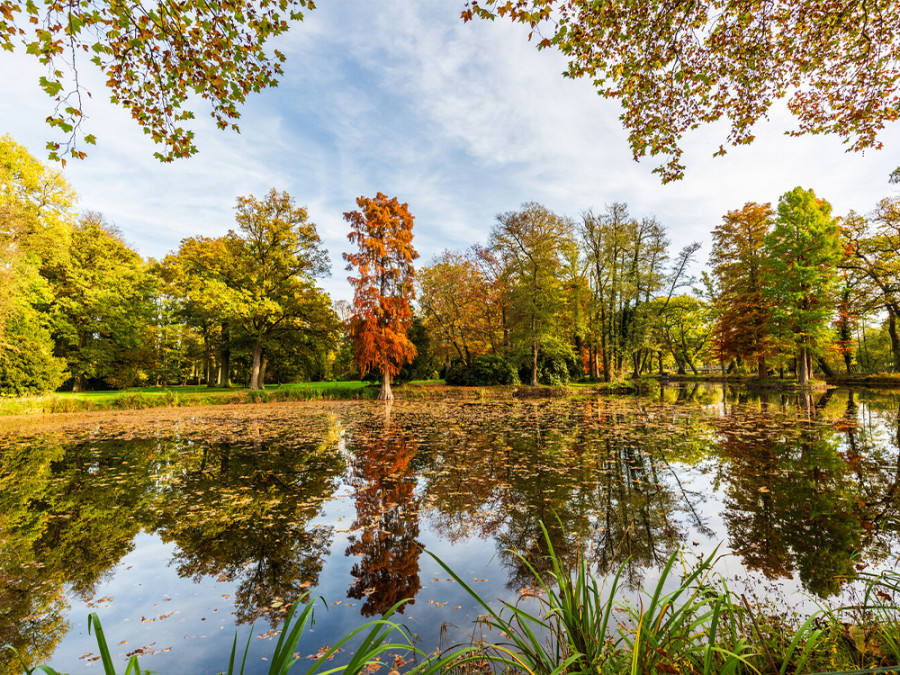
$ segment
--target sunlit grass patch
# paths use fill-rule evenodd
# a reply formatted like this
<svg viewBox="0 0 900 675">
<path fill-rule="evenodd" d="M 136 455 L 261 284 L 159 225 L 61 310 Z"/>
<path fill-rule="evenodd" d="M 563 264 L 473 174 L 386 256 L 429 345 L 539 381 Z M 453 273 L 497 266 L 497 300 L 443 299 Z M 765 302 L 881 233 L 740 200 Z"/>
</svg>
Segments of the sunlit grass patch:
<svg viewBox="0 0 900 675">
<path fill-rule="evenodd" d="M 370 383 L 359 381 L 341 382 L 315 382 L 272 385 L 262 391 L 253 391 L 243 387 L 211 388 L 204 385 L 193 385 L 166 387 L 142 387 L 115 391 L 63 392 L 43 396 L 0 399 L 0 415 L 82 412 L 96 410 L 135 410 L 162 407 L 255 403 L 289 400 L 313 400 L 328 399 L 332 400 L 372 398 Z"/>
</svg>

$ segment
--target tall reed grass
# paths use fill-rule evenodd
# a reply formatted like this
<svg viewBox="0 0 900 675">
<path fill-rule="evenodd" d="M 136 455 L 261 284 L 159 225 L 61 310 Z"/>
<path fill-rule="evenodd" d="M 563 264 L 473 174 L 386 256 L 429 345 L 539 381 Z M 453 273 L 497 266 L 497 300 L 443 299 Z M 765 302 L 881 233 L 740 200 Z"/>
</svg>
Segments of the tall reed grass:
<svg viewBox="0 0 900 675">
<path fill-rule="evenodd" d="M 523 556 L 517 555 L 533 576 L 533 591 L 522 595 L 536 600 L 515 603 L 485 599 L 441 559 L 431 556 L 484 611 L 471 635 L 440 653 L 426 654 L 416 647 L 408 632 L 390 619 L 403 603 L 394 606 L 388 613 L 351 631 L 303 671 L 307 675 L 359 675 L 384 667 L 396 675 L 398 670 L 386 663 L 388 654 L 413 665 L 403 671 L 412 675 L 515 675 L 798 675 L 802 673 L 900 673 L 900 571 L 859 575 L 863 585 L 858 602 L 835 608 L 822 606 L 809 617 L 797 619 L 756 608 L 743 596 L 731 591 L 714 569 L 717 552 L 689 563 L 680 551 L 669 556 L 654 587 L 637 591 L 636 600 L 629 600 L 622 580 L 625 566 L 601 584 L 582 556 L 567 568 L 543 529 L 551 570 L 543 577 Z M 296 654 L 301 639 L 313 620 L 314 603 L 297 602 L 290 610 L 269 663 L 269 675 L 286 675 L 300 661 Z M 117 675 L 98 616 L 89 615 L 88 630 L 94 630 L 105 675 Z M 250 643 L 249 638 L 241 656 L 236 634 L 225 674 L 243 675 Z M 361 641 L 347 664 L 322 671 L 329 658 L 357 638 Z M 61 675 L 50 666 L 29 667 L 22 661 L 24 674 Z M 145 675 L 134 656 L 126 663 L 123 675 Z"/>
<path fill-rule="evenodd" d="M 744 596 L 734 593 L 714 570 L 716 552 L 690 563 L 678 550 L 669 557 L 654 587 L 637 592 L 637 600 L 624 599 L 623 566 L 602 585 L 581 556 L 566 570 L 543 529 L 552 569 L 545 579 L 522 555 L 515 553 L 532 574 L 535 592 L 526 594 L 537 599 L 537 609 L 526 609 L 524 603 L 490 603 L 440 559 L 434 559 L 486 611 L 480 621 L 496 639 L 468 640 L 481 651 L 481 661 L 496 670 L 534 675 L 708 675 L 717 674 L 790 675 L 802 673 L 851 673 L 900 672 L 900 573 L 893 571 L 861 576 L 865 585 L 860 603 L 834 608 L 822 606 L 810 616 L 798 619 L 754 609 Z"/>
</svg>

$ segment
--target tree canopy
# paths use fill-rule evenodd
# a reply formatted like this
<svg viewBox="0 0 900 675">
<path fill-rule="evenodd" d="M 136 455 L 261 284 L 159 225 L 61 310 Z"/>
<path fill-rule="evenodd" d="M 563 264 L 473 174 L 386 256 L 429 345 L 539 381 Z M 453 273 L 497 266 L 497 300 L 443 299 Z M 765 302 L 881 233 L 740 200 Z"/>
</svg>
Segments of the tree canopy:
<svg viewBox="0 0 900 675">
<path fill-rule="evenodd" d="M 85 97 L 90 95 L 78 75 L 87 60 L 101 71 L 113 102 L 124 107 L 151 138 L 165 148 L 155 156 L 166 161 L 195 154 L 194 133 L 184 125 L 193 118 L 197 97 L 209 101 L 210 113 L 220 128 L 238 129 L 239 107 L 251 92 L 277 85 L 285 56 L 277 50 L 266 52 L 266 41 L 287 31 L 292 20 L 302 20 L 304 10 L 316 7 L 311 0 L 240 0 L 210 3 L 203 0 L 163 0 L 156 2 L 121 3 L 110 0 L 86 0 L 75 3 L 23 0 L 0 1 L 0 47 L 10 52 L 22 48 L 48 69 L 38 84 L 53 101 L 53 110 L 46 122 L 63 133 L 65 140 L 48 142 L 51 159 L 64 159 L 65 154 L 82 159 L 86 153 L 77 147 L 79 138 L 89 145 L 96 141 L 92 133 L 82 134 Z"/>
<path fill-rule="evenodd" d="M 357 276 L 348 278 L 354 290 L 353 312 L 351 319 L 351 332 L 354 342 L 356 362 L 362 374 L 374 370 L 382 374 L 382 388 L 378 399 L 389 400 L 393 398 L 390 386 L 391 378 L 398 374 L 403 364 L 412 361 L 417 351 L 407 334 L 412 322 L 411 302 L 415 296 L 413 260 L 419 257 L 412 244 L 413 216 L 409 213 L 408 205 L 379 192 L 374 198 L 360 197 L 356 200 L 360 211 L 345 212 L 344 217 L 352 226 L 347 238 L 358 247 L 358 252 L 344 254 L 349 270 L 355 270 Z"/>
<path fill-rule="evenodd" d="M 464 19 L 504 17 L 529 26 L 540 48 L 557 47 L 569 60 L 567 77 L 591 79 L 601 96 L 619 100 L 623 107 L 622 120 L 635 159 L 660 155 L 666 160 L 655 169 L 665 182 L 683 177 L 681 138 L 700 124 L 726 120 L 731 129 L 716 154 L 725 154 L 725 144 L 740 145 L 754 141 L 753 126 L 768 115 L 775 101 L 784 100 L 797 123 L 790 134 L 839 134 L 853 151 L 882 147 L 877 134 L 900 113 L 900 6 L 892 0 L 866 0 L 849 4 L 828 0 L 753 0 L 730 2 L 723 0 L 677 3 L 662 0 L 593 2 L 589 0 L 470 0 L 462 14 Z"/>
</svg>

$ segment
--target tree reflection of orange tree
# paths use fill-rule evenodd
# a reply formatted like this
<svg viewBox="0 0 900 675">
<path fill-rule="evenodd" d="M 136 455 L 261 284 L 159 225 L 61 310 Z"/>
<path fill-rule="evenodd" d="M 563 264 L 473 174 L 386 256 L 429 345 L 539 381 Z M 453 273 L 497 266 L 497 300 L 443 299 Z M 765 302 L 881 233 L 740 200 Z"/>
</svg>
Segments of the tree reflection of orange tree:
<svg viewBox="0 0 900 675">
<path fill-rule="evenodd" d="M 411 463 L 417 452 L 416 444 L 405 435 L 402 430 L 386 421 L 383 429 L 361 429 L 353 439 L 354 456 L 351 479 L 354 490 L 356 517 L 351 529 L 363 529 L 351 538 L 345 555 L 360 557 L 350 571 L 355 580 L 348 590 L 348 597 L 365 600 L 360 613 L 366 617 L 382 614 L 400 600 L 409 599 L 411 605 L 421 586 L 419 571 L 420 546 L 417 540 L 419 533 L 419 500 L 415 493 L 416 479 Z M 404 612 L 405 604 L 398 611 Z"/>
<path fill-rule="evenodd" d="M 69 606 L 63 596 L 64 585 L 82 599 L 89 599 L 98 583 L 132 547 L 132 538 L 139 532 L 151 491 L 147 459 L 152 452 L 152 444 L 110 442 L 72 445 L 68 448 L 51 438 L 42 441 L 17 445 L 15 449 L 0 449 L 0 644 L 12 643 L 32 663 L 47 660 L 68 629 L 64 616 Z M 6 650 L 0 654 L 0 673 L 21 672 Z"/>
<path fill-rule="evenodd" d="M 197 579 L 211 575 L 222 581 L 236 581 L 235 614 L 239 622 L 251 622 L 263 616 L 274 626 L 282 620 L 282 613 L 310 586 L 316 585 L 331 543 L 332 527 L 308 527 L 309 521 L 319 514 L 321 504 L 332 496 L 343 473 L 343 461 L 334 444 L 327 440 L 318 444 L 278 441 L 253 435 L 246 444 L 215 443 L 186 458 L 158 496 L 156 528 L 163 541 L 174 541 L 179 547 L 173 557 L 179 576 Z"/>
<path fill-rule="evenodd" d="M 732 549 L 740 551 L 747 568 L 760 570 L 769 578 L 788 577 L 796 570 L 807 590 L 823 597 L 835 594 L 841 586 L 838 577 L 853 575 L 852 556 L 861 549 L 865 527 L 871 527 L 859 502 L 859 487 L 838 449 L 837 437 L 831 424 L 807 420 L 809 406 L 800 406 L 793 415 L 774 414 L 748 406 L 734 406 L 731 414 L 720 421 L 720 451 L 727 462 L 725 470 L 727 496 L 725 518 Z"/>
</svg>

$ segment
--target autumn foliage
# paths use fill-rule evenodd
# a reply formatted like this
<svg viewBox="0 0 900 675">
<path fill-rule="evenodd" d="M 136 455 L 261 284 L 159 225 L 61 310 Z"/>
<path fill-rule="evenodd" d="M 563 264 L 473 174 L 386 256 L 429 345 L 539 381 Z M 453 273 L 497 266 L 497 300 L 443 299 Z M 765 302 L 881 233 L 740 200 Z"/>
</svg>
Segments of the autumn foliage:
<svg viewBox="0 0 900 675">
<path fill-rule="evenodd" d="M 766 265 L 765 238 L 772 226 L 775 216 L 771 204 L 746 203 L 742 209 L 728 212 L 713 233 L 713 246 L 710 261 L 718 286 L 714 301 L 717 316 L 713 334 L 716 355 L 724 361 L 740 358 L 757 365 L 760 380 L 766 377 L 766 359 L 776 354 L 777 346 L 772 336 L 773 309 L 771 300 L 765 293 L 763 272 Z"/>
<path fill-rule="evenodd" d="M 783 99 L 796 122 L 791 135 L 833 133 L 841 136 L 853 151 L 882 147 L 878 135 L 887 123 L 897 120 L 900 76 L 900 4 L 887 0 L 844 4 L 833 0 L 773 0 L 769 2 L 726 2 L 719 0 L 674 3 L 661 0 L 592 2 L 583 0 L 470 0 L 462 14 L 464 19 L 503 17 L 529 26 L 540 48 L 557 47 L 570 61 L 566 76 L 591 80 L 602 96 L 617 99 L 625 109 L 621 117 L 635 158 L 663 155 L 665 162 L 654 170 L 666 181 L 683 177 L 681 138 L 701 123 L 728 122 L 730 130 L 716 154 L 725 154 L 725 146 L 752 143 L 755 123 L 766 118 L 774 102 Z"/>
<path fill-rule="evenodd" d="M 347 278 L 354 289 L 353 311 L 350 321 L 356 362 L 363 375 L 373 370 L 382 373 L 382 389 L 378 399 L 392 399 L 390 379 L 398 374 L 403 364 L 412 361 L 417 350 L 406 334 L 412 322 L 411 300 L 415 298 L 413 262 L 418 256 L 412 245 L 413 216 L 409 214 L 408 205 L 379 192 L 374 198 L 360 197 L 356 200 L 360 211 L 344 212 L 344 217 L 352 226 L 347 239 L 358 246 L 358 252 L 344 254 L 349 270 L 356 270 L 357 276 Z"/>
</svg>

